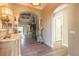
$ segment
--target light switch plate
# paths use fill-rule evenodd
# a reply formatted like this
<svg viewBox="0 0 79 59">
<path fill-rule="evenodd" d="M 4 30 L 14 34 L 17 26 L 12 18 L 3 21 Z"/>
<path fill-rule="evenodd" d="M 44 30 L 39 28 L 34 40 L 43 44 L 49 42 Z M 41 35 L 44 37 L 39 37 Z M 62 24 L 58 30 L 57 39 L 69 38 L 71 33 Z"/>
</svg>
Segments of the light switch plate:
<svg viewBox="0 0 79 59">
<path fill-rule="evenodd" d="M 76 32 L 72 30 L 71 29 L 70 34 L 76 34 Z"/>
</svg>

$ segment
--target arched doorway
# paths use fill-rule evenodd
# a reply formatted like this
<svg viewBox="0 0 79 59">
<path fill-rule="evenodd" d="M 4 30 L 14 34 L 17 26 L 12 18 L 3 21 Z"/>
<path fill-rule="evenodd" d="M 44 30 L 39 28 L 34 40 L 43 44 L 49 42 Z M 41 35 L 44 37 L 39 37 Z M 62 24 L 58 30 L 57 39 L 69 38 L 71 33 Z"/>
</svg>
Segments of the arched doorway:
<svg viewBox="0 0 79 59">
<path fill-rule="evenodd" d="M 23 11 L 25 12 L 21 12 L 19 16 L 19 25 L 18 30 L 22 33 L 23 39 L 21 39 L 22 43 L 23 44 L 27 43 L 26 42 L 27 39 L 28 41 L 30 37 L 32 40 L 37 40 L 37 34 L 39 26 L 39 22 L 38 15 L 35 14 L 31 12 Z M 25 42 L 26 43 L 24 43 L 24 42 Z"/>
<path fill-rule="evenodd" d="M 68 4 L 62 4 L 61 6 L 57 7 L 53 13 L 53 19 L 52 26 L 53 24 L 52 30 L 53 28 L 53 32 L 52 32 L 54 36 L 53 41 L 53 45 L 57 48 L 61 48 L 59 47 L 64 46 L 68 47 L 68 20 L 67 19 L 68 11 L 67 6 L 68 8 Z"/>
</svg>

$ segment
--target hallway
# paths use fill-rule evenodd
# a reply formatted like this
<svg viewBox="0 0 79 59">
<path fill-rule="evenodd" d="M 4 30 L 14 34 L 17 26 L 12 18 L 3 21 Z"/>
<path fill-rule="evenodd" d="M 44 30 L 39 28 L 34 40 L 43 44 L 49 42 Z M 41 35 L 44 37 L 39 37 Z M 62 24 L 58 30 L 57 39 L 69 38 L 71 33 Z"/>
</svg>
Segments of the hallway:
<svg viewBox="0 0 79 59">
<path fill-rule="evenodd" d="M 31 4 L 20 4 L 16 3 L 18 4 L 5 4 L 1 6 L 1 20 L 0 23 L 1 21 L 0 27 L 2 28 L 0 28 L 2 33 L 1 33 L 2 35 L 4 31 L 4 35 L 1 36 L 1 41 L 3 45 L 0 46 L 2 46 L 1 51 L 5 48 L 2 47 L 9 45 L 9 44 L 6 45 L 5 43 L 9 41 L 4 40 L 5 42 L 3 43 L 2 39 L 6 39 L 5 38 L 5 37 L 9 39 L 11 39 L 11 41 L 9 40 L 12 44 L 12 42 L 16 42 L 14 44 L 10 45 L 12 51 L 10 52 L 11 54 L 9 55 L 19 55 L 17 54 L 24 56 L 67 56 L 68 54 L 68 27 L 67 23 L 68 24 L 67 20 L 68 10 L 64 9 L 60 8 L 57 7 L 60 6 L 58 7 L 60 7 L 64 5 L 58 6 L 60 5 L 61 4 L 47 3 L 42 4 L 41 2 L 40 8 L 39 6 L 34 6 Z M 4 12 L 3 14 L 2 12 L 6 10 L 6 11 L 10 11 L 10 12 L 9 16 L 7 13 Z M 17 37 L 14 37 L 13 34 L 15 35 L 16 33 Z M 15 50 L 14 52 L 14 47 L 15 49 L 16 50 L 18 51 L 16 52 Z M 42 43 L 37 43 L 39 42 L 44 42 Z M 5 6 L 7 5 L 10 7 Z M 6 50 L 10 51 L 9 49 Z M 40 9 L 41 6 L 42 9 Z M 19 48 L 17 49 L 16 49 L 17 47 Z M 62 9 L 62 11 L 60 10 Z M 21 7 L 18 7 L 19 6 Z M 4 15 L 6 16 L 3 16 Z M 13 40 L 14 38 L 14 41 Z M 19 54 L 18 52 L 19 51 Z M 16 48 L 15 47 L 16 46 Z"/>
</svg>

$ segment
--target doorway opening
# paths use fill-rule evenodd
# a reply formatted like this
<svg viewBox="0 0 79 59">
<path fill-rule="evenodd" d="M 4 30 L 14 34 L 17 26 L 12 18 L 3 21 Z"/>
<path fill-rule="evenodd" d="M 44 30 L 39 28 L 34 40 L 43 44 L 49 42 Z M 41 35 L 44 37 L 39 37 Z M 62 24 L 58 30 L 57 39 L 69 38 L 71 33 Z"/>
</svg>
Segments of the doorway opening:
<svg viewBox="0 0 79 59">
<path fill-rule="evenodd" d="M 54 28 L 55 32 L 55 36 L 54 45 L 56 47 L 60 47 L 58 46 L 62 45 L 63 35 L 63 15 L 59 13 L 58 13 L 54 15 L 54 23 L 55 21 L 54 25 L 55 24 Z"/>
<path fill-rule="evenodd" d="M 37 28 L 36 28 L 38 24 L 36 26 L 37 19 L 37 15 L 33 14 L 29 12 L 22 12 L 19 17 L 19 27 L 22 27 L 23 28 L 22 32 L 23 30 L 23 35 L 26 37 L 31 37 L 35 39 L 36 39 L 36 32 Z"/>
<path fill-rule="evenodd" d="M 67 6 L 69 5 L 65 4 L 60 6 L 55 10 L 53 16 L 54 14 L 53 21 L 53 30 L 54 34 L 53 32 L 54 37 L 53 42 L 53 46 L 56 48 L 61 48 L 59 47 L 64 46 L 68 47 L 68 28 L 67 15 L 68 15 L 67 12 Z"/>
</svg>

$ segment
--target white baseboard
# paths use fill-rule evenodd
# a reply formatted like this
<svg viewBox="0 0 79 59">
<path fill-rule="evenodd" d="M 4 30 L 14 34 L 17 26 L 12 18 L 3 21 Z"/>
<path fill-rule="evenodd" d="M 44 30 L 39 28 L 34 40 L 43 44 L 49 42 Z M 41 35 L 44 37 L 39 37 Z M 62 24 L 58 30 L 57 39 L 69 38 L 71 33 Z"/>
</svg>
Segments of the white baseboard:
<svg viewBox="0 0 79 59">
<path fill-rule="evenodd" d="M 53 45 L 50 45 L 46 42 L 43 43 L 52 48 L 53 48 Z"/>
</svg>

